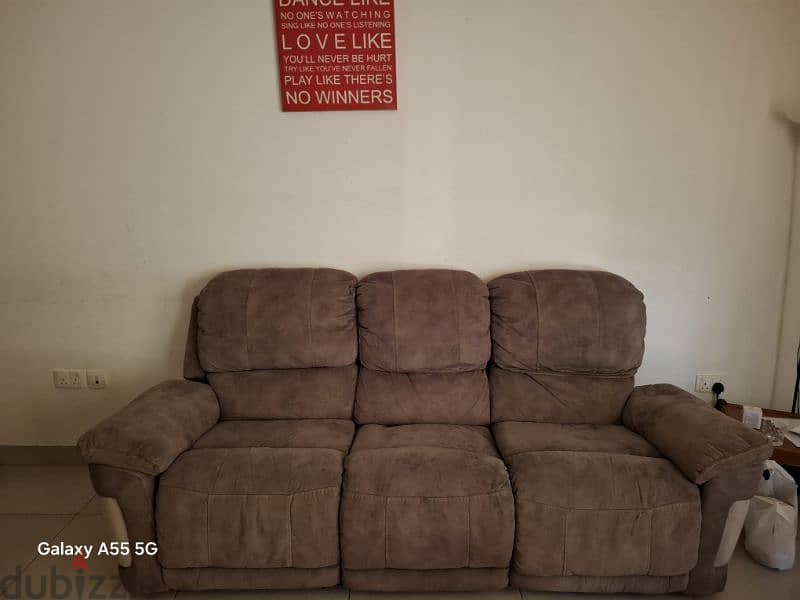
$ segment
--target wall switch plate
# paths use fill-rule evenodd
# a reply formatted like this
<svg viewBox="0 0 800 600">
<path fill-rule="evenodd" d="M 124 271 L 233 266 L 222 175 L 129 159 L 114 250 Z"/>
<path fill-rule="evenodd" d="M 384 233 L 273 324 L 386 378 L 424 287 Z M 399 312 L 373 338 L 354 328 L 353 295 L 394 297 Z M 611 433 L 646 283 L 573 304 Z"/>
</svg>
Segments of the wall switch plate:
<svg viewBox="0 0 800 600">
<path fill-rule="evenodd" d="M 711 374 L 699 374 L 696 376 L 695 387 L 695 392 L 702 393 L 712 393 L 712 387 L 714 383 L 719 382 L 723 384 L 727 391 L 727 376 L 723 373 L 715 373 Z"/>
<path fill-rule="evenodd" d="M 53 383 L 56 388 L 77 389 L 84 387 L 85 375 L 85 371 L 81 369 L 57 369 L 53 371 Z"/>
<path fill-rule="evenodd" d="M 86 372 L 87 384 L 89 388 L 94 389 L 101 389 L 107 387 L 107 376 L 105 370 L 87 370 Z"/>
</svg>

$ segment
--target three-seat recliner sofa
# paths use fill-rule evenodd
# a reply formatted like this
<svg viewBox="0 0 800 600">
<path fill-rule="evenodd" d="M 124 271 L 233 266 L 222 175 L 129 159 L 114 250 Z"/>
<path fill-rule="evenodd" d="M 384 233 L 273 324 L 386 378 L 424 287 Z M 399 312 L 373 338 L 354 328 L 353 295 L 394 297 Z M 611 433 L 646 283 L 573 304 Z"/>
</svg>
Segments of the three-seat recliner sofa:
<svg viewBox="0 0 800 600">
<path fill-rule="evenodd" d="M 85 434 L 78 442 L 94 484 L 131 542 L 158 542 L 158 555 L 124 559 L 119 572 L 128 591 L 143 593 L 167 590 L 320 588 L 338 585 L 366 591 L 435 591 L 500 590 L 508 585 L 533 590 L 708 594 L 724 588 L 729 549 L 719 543 L 734 530 L 742 503 L 752 496 L 770 446 L 763 438 L 672 385 L 633 387 L 644 349 L 645 311 L 641 293 L 619 276 L 593 271 L 530 271 L 498 277 L 488 285 L 465 271 L 423 270 L 375 273 L 358 282 L 352 274 L 332 269 L 236 270 L 218 275 L 203 289 L 192 307 L 183 378 L 155 386 Z"/>
</svg>

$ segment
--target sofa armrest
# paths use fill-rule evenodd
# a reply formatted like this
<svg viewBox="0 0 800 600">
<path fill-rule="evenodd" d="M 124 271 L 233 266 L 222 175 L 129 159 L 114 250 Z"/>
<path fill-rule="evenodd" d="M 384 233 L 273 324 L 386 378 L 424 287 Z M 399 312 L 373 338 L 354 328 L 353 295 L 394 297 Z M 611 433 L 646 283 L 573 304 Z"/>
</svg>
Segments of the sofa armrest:
<svg viewBox="0 0 800 600">
<path fill-rule="evenodd" d="M 205 384 L 183 380 L 171 380 L 159 384 L 145 392 L 117 412 L 101 422 L 82 436 L 77 444 L 86 463 L 106 465 L 150 475 L 157 475 L 165 471 L 178 456 L 190 447 L 219 420 L 219 403 L 211 387 Z"/>
<path fill-rule="evenodd" d="M 128 539 L 132 546 L 138 542 L 147 543 L 157 541 L 154 513 L 157 482 L 155 476 L 99 464 L 89 464 L 89 471 L 92 483 L 99 496 L 116 500 L 122 514 Z M 162 569 L 157 556 L 142 555 L 129 556 L 132 563 L 128 566 L 119 565 L 119 575 L 125 589 L 133 595 L 147 594 L 164 591 L 168 589 L 163 580 Z"/>
<path fill-rule="evenodd" d="M 627 401 L 623 414 L 623 421 L 626 426 L 644 437 L 669 459 L 694 483 L 702 484 L 725 472 L 761 463 L 772 454 L 772 446 L 764 436 L 723 414 L 687 392 L 671 385 L 660 384 L 636 387 Z"/>
</svg>

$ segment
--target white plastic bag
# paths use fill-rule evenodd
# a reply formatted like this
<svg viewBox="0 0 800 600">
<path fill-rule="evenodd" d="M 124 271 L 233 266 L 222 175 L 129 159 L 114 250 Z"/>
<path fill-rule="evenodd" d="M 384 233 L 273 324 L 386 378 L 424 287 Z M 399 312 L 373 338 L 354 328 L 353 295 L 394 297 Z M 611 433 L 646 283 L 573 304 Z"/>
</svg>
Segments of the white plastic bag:
<svg viewBox="0 0 800 600">
<path fill-rule="evenodd" d="M 797 486 L 793 478 L 775 461 L 770 460 L 765 463 L 765 474 L 769 474 L 768 478 L 762 478 L 756 493 L 751 502 L 745 522 L 745 547 L 749 554 L 758 562 L 766 566 L 780 570 L 791 569 L 794 563 L 797 528 Z"/>
</svg>

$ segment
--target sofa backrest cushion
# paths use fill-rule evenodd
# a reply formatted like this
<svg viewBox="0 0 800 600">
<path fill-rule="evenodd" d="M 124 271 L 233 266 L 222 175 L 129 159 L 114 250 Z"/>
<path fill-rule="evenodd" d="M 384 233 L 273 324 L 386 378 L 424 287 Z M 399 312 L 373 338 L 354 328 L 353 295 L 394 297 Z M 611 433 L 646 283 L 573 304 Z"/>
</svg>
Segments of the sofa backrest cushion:
<svg viewBox="0 0 800 600">
<path fill-rule="evenodd" d="M 251 269 L 222 273 L 209 282 L 193 304 L 184 364 L 184 374 L 187 379 L 207 380 L 219 399 L 221 419 L 351 419 L 355 396 L 357 343 L 355 298 L 356 278 L 349 273 L 331 269 Z"/>
<path fill-rule="evenodd" d="M 493 421 L 522 420 L 570 423 L 606 423 L 618 421 L 643 357 L 646 316 L 642 293 L 622 277 L 607 272 L 571 270 L 518 271 L 490 281 L 491 319 L 494 367 L 491 377 Z"/>
<path fill-rule="evenodd" d="M 197 312 L 197 353 L 201 367 L 207 373 L 216 373 L 259 370 L 346 366 L 355 362 L 357 351 L 355 296 L 356 277 L 348 273 L 331 269 L 249 269 L 222 273 L 210 281 L 199 296 Z"/>
<path fill-rule="evenodd" d="M 488 292 L 486 286 L 476 275 L 463 271 L 430 269 L 374 273 L 361 280 L 357 291 L 359 348 L 361 364 L 370 369 L 389 372 L 420 372 L 429 373 L 462 372 L 484 368 L 490 356 L 489 315 Z"/>
<path fill-rule="evenodd" d="M 456 373 L 389 373 L 361 367 L 359 371 L 356 398 L 355 418 L 358 423 L 374 423 L 386 425 L 409 424 L 433 424 L 488 425 L 490 421 L 489 386 L 486 373 L 483 369 Z"/>
<path fill-rule="evenodd" d="M 195 297 L 191 309 L 184 355 L 183 372 L 184 378 L 191 381 L 206 381 L 206 374 L 201 365 L 199 360 L 197 344 L 197 338 L 198 332 L 197 317 L 199 297 Z"/>
<path fill-rule="evenodd" d="M 362 279 L 357 291 L 360 368 L 356 399 L 355 419 L 361 423 L 399 424 L 416 423 L 447 423 L 469 425 L 487 424 L 490 418 L 488 387 L 485 371 L 490 352 L 488 288 L 478 277 L 468 272 L 442 269 L 377 272 Z"/>
<path fill-rule="evenodd" d="M 357 365 L 353 364 L 341 367 L 298 369 L 283 369 L 209 374 L 207 379 L 217 395 L 220 406 L 220 419 L 225 420 L 274 419 L 352 419 L 357 375 Z"/>
</svg>

